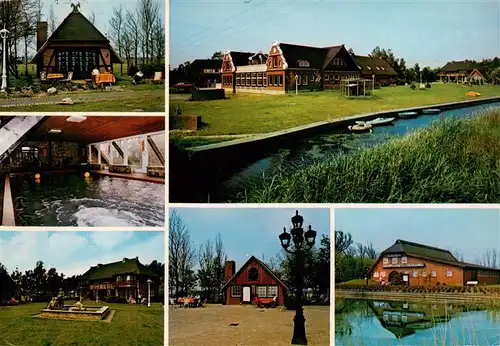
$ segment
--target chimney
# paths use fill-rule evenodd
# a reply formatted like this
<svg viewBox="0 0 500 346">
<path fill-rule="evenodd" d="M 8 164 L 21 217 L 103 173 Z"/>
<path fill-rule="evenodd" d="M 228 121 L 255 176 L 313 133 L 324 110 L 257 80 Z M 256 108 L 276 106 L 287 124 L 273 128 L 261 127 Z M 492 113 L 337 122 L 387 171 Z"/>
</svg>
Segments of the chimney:
<svg viewBox="0 0 500 346">
<path fill-rule="evenodd" d="M 235 273 L 235 261 L 226 261 L 225 264 L 224 280 L 227 282 Z"/>
<path fill-rule="evenodd" d="M 37 23 L 37 51 L 41 48 L 48 38 L 48 22 L 44 21 L 41 21 Z"/>
</svg>

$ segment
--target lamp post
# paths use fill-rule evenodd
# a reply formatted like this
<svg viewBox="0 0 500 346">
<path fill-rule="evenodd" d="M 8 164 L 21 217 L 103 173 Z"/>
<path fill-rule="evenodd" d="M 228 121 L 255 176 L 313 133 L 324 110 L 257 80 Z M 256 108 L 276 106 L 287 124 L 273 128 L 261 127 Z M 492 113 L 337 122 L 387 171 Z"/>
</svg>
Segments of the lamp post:
<svg viewBox="0 0 500 346">
<path fill-rule="evenodd" d="M 288 234 L 285 227 L 279 237 L 281 245 L 285 251 L 291 254 L 295 254 L 297 260 L 295 269 L 296 273 L 296 311 L 294 319 L 294 330 L 291 344 L 296 345 L 307 345 L 307 341 L 305 327 L 305 319 L 303 311 L 302 299 L 304 275 L 305 260 L 304 257 L 305 253 L 311 249 L 314 245 L 316 236 L 316 231 L 312 230 L 310 225 L 305 233 L 302 227 L 303 221 L 303 217 L 298 214 L 296 210 L 296 215 L 291 218 L 293 228 Z M 293 241 L 293 250 L 290 248 L 291 244 L 290 240 Z"/>
<path fill-rule="evenodd" d="M 295 79 L 296 91 L 296 95 L 298 95 L 298 82 L 299 76 L 297 75 L 295 75 Z"/>
<path fill-rule="evenodd" d="M 6 53 L 7 49 L 6 40 L 8 36 L 9 32 L 4 25 L 4 29 L 0 30 L 0 36 L 3 40 L 3 52 L 2 73 L 1 92 L 5 92 L 7 87 L 7 58 Z"/>
<path fill-rule="evenodd" d="M 147 280 L 148 290 L 148 307 L 152 306 L 151 305 L 150 296 L 150 286 L 152 282 L 152 280 L 150 279 Z"/>
</svg>

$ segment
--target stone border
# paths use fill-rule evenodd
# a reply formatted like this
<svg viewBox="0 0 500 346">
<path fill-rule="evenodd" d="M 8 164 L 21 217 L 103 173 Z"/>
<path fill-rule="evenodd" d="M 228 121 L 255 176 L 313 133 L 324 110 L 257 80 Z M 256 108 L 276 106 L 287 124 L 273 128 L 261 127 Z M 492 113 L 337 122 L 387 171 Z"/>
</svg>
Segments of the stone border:
<svg viewBox="0 0 500 346">
<path fill-rule="evenodd" d="M 408 300 L 440 302 L 459 303 L 482 302 L 500 302 L 500 296 L 495 296 L 482 294 L 466 293 L 419 293 L 397 292 L 354 291 L 337 289 L 335 291 L 335 298 L 345 298 L 375 300 L 400 301 Z"/>
<path fill-rule="evenodd" d="M 6 174 L 4 188 L 3 212 L 2 219 L 2 226 L 16 226 L 15 221 L 15 212 L 10 183 L 10 178 L 9 174 Z"/>
<path fill-rule="evenodd" d="M 247 137 L 186 149 L 190 153 L 201 153 L 209 151 L 214 151 L 219 149 L 258 142 L 262 142 L 283 139 L 286 137 L 303 135 L 309 132 L 316 132 L 330 128 L 337 128 L 351 124 L 356 121 L 369 120 L 384 116 L 393 116 L 403 112 L 416 111 L 420 113 L 423 109 L 438 108 L 441 110 L 446 110 L 466 107 L 468 106 L 499 102 L 500 96 L 493 97 L 447 103 L 412 107 L 408 108 L 390 110 L 368 113 L 357 115 L 347 116 L 342 118 L 312 123 L 270 133 L 249 135 Z"/>
</svg>

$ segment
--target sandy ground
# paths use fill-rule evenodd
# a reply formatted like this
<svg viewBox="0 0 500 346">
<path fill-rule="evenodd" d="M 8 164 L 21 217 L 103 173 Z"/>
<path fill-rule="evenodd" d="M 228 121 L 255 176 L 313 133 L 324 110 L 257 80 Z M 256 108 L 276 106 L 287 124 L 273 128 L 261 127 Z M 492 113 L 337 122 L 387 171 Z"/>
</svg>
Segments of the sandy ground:
<svg viewBox="0 0 500 346">
<path fill-rule="evenodd" d="M 295 312 L 286 310 L 280 311 L 280 308 L 268 309 L 259 309 L 253 306 L 236 306 L 208 305 L 203 308 L 179 308 L 170 306 L 169 315 L 169 345 L 212 345 L 216 346 L 235 345 L 290 345 L 293 332 L 293 319 Z M 329 345 L 330 332 L 329 317 L 331 309 L 327 306 L 313 306 L 305 308 L 306 326 L 306 332 L 308 340 L 308 345 Z M 234 323 L 238 326 L 229 326 Z"/>
</svg>

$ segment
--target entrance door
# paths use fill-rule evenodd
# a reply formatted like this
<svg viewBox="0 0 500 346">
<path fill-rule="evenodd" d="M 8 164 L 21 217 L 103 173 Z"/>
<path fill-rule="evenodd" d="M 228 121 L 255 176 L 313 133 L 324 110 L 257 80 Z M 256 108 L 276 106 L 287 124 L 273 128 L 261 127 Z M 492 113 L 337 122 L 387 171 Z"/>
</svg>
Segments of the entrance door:
<svg viewBox="0 0 500 346">
<path fill-rule="evenodd" d="M 243 303 L 250 303 L 251 301 L 251 290 L 249 286 L 245 286 L 247 287 L 243 287 Z"/>
<path fill-rule="evenodd" d="M 404 284 L 409 285 L 409 274 L 403 274 L 402 277 Z"/>
</svg>

